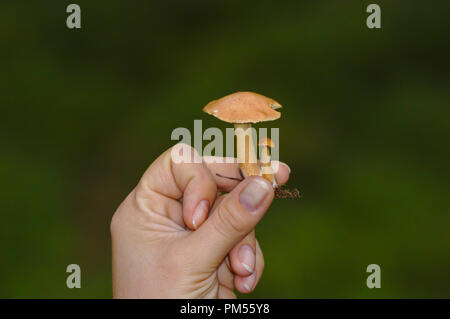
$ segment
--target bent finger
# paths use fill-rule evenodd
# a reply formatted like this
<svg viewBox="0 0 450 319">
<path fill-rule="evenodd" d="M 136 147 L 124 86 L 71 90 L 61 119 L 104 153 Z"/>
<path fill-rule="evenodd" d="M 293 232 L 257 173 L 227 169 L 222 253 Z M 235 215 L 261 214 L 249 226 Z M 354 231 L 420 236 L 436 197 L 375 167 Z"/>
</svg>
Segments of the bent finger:
<svg viewBox="0 0 450 319">
<path fill-rule="evenodd" d="M 242 293 L 249 293 L 253 291 L 259 282 L 264 270 L 265 263 L 263 254 L 258 242 L 256 240 L 256 262 L 255 271 L 249 276 L 237 276 L 236 274 L 234 281 L 234 285 L 237 290 Z"/>
<path fill-rule="evenodd" d="M 195 149 L 185 144 L 178 144 L 165 152 L 156 160 L 151 165 L 143 175 L 137 187 L 136 195 L 140 198 L 146 199 L 146 204 L 151 207 L 153 211 L 166 215 L 172 219 L 177 221 L 184 220 L 184 224 L 192 229 L 197 228 L 203 221 L 206 217 L 210 208 L 213 204 L 217 193 L 217 186 L 211 173 L 204 165 L 201 158 L 195 150 Z M 182 212 L 182 216 L 171 216 L 175 210 L 178 215 Z M 177 205 L 183 209 L 173 209 Z M 183 199 L 181 204 L 178 200 Z"/>
<path fill-rule="evenodd" d="M 252 274 L 255 270 L 256 260 L 256 245 L 255 230 L 248 234 L 245 238 L 232 248 L 229 254 L 229 257 L 231 268 L 234 274 L 241 276 L 248 276 Z"/>
</svg>

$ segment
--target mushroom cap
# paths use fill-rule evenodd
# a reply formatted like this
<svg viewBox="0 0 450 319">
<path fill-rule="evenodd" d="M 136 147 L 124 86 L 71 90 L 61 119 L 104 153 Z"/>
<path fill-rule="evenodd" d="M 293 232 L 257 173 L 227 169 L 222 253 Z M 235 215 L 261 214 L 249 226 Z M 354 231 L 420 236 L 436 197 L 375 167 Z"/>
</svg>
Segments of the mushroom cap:
<svg viewBox="0 0 450 319">
<path fill-rule="evenodd" d="M 210 102 L 203 108 L 203 111 L 218 118 L 223 121 L 231 123 L 255 123 L 279 119 L 281 115 L 278 111 L 274 110 L 282 106 L 277 101 L 259 94 L 251 92 L 237 92 Z"/>
<path fill-rule="evenodd" d="M 265 137 L 261 139 L 258 144 L 260 146 L 266 146 L 272 148 L 276 147 L 275 146 L 275 144 L 269 137 Z"/>
</svg>

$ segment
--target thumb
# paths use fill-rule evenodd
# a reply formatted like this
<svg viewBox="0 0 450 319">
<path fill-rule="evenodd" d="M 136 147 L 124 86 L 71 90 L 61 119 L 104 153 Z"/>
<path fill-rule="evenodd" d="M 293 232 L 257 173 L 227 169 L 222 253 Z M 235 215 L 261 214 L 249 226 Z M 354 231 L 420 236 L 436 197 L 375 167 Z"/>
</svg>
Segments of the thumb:
<svg viewBox="0 0 450 319">
<path fill-rule="evenodd" d="M 228 194 L 224 198 L 210 216 L 199 229 L 190 235 L 188 247 L 192 248 L 197 261 L 202 262 L 214 267 L 220 264 L 234 246 L 253 230 L 257 224 L 262 218 L 272 202 L 274 195 L 272 184 L 262 177 L 252 176 L 243 181 Z"/>
</svg>

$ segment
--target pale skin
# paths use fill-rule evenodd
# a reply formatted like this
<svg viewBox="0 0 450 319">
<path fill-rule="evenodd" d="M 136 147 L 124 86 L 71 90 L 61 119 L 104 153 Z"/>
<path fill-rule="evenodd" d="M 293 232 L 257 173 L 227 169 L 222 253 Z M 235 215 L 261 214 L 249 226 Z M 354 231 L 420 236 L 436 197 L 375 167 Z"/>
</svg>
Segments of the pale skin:
<svg viewBox="0 0 450 319">
<path fill-rule="evenodd" d="M 236 298 L 235 290 L 246 294 L 254 290 L 260 279 L 264 268 L 264 258 L 254 232 L 255 227 L 269 208 L 274 196 L 272 185 L 262 177 L 252 176 L 240 182 L 220 177 L 215 174 L 233 177 L 240 177 L 238 163 L 219 163 L 212 157 L 210 163 L 174 163 L 169 149 L 152 163 L 136 186 L 117 209 L 111 221 L 113 276 L 113 297 L 118 298 Z M 275 176 L 280 185 L 286 183 L 289 177 L 289 167 L 281 164 Z M 226 195 L 218 195 L 224 191 Z"/>
</svg>

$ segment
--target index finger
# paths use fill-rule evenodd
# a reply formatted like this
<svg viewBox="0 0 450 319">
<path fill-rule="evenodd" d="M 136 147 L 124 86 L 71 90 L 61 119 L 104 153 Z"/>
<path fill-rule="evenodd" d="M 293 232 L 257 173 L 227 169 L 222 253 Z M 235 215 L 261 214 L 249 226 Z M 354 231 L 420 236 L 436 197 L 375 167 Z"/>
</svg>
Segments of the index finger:
<svg viewBox="0 0 450 319">
<path fill-rule="evenodd" d="M 223 191 L 229 192 L 237 186 L 240 181 L 236 179 L 241 179 L 243 178 L 240 172 L 240 168 L 236 158 L 208 156 L 203 156 L 203 160 L 207 168 L 209 169 L 215 180 L 218 188 Z M 285 184 L 288 181 L 290 173 L 290 169 L 288 165 L 282 162 L 276 161 L 272 161 L 271 164 L 274 169 L 277 168 L 275 175 L 275 179 L 280 186 Z"/>
</svg>

